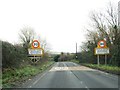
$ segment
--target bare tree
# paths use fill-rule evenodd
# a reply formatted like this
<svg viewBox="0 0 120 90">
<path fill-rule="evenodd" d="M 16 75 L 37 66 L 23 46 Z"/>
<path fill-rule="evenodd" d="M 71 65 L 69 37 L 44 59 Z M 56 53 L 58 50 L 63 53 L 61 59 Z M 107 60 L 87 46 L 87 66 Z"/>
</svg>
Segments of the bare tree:
<svg viewBox="0 0 120 90">
<path fill-rule="evenodd" d="M 38 37 L 39 42 L 40 40 L 40 44 L 41 48 L 43 48 L 45 53 L 49 53 L 50 49 L 50 45 L 48 43 L 46 39 L 42 39 L 39 34 Z"/>
<path fill-rule="evenodd" d="M 35 34 L 34 29 L 31 27 L 27 27 L 29 26 L 25 27 L 21 29 L 21 33 L 19 33 L 19 36 L 23 44 L 24 43 L 31 43 L 34 38 Z"/>
<path fill-rule="evenodd" d="M 108 44 L 111 44 L 110 37 L 109 36 L 107 27 L 109 26 L 106 25 L 105 14 L 104 16 L 101 12 L 99 13 L 96 12 L 92 13 L 92 15 L 91 19 L 94 23 L 94 26 L 97 32 L 97 34 L 100 40 L 101 39 L 106 39 Z"/>
<path fill-rule="evenodd" d="M 97 12 L 95 11 L 91 13 L 91 22 L 89 23 L 92 23 L 92 31 L 91 29 L 87 29 L 88 32 L 87 37 L 87 41 L 84 43 L 88 46 L 86 47 L 82 46 L 86 49 L 84 50 L 89 50 L 92 54 L 93 50 L 97 44 L 98 41 L 104 39 L 106 40 L 107 44 L 107 45 L 110 49 L 112 57 L 115 57 L 112 59 L 110 59 L 117 63 L 118 61 L 116 60 L 120 60 L 116 57 L 119 57 L 119 53 L 117 52 L 120 52 L 119 45 L 120 47 L 120 41 L 119 43 L 120 37 L 120 27 L 118 25 L 118 17 L 117 19 L 118 15 L 117 8 L 114 8 L 114 7 L 110 2 L 109 5 L 106 11 L 102 10 L 102 12 Z"/>
<path fill-rule="evenodd" d="M 107 8 L 106 13 L 107 11 L 107 16 L 105 17 L 108 23 L 109 24 L 114 27 L 116 25 L 118 25 L 118 15 L 117 8 L 114 6 L 113 5 L 110 1 L 109 4 L 109 6 Z"/>
<path fill-rule="evenodd" d="M 27 27 L 22 28 L 20 34 L 19 32 L 19 37 L 23 44 L 24 49 L 25 48 L 27 54 L 27 49 L 29 48 L 32 41 L 34 39 L 35 33 L 33 28 L 27 26 Z"/>
</svg>

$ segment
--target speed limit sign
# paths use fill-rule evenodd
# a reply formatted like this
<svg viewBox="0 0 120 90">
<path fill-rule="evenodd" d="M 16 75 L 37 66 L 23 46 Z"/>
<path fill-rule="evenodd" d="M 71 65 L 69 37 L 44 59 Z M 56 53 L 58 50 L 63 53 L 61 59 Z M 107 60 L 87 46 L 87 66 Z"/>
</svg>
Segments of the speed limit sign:
<svg viewBox="0 0 120 90">
<path fill-rule="evenodd" d="M 107 47 L 106 46 L 106 41 L 102 40 L 98 42 L 98 47 L 103 48 Z"/>
<path fill-rule="evenodd" d="M 40 44 L 38 40 L 34 40 L 32 43 L 32 48 L 40 48 Z"/>
</svg>

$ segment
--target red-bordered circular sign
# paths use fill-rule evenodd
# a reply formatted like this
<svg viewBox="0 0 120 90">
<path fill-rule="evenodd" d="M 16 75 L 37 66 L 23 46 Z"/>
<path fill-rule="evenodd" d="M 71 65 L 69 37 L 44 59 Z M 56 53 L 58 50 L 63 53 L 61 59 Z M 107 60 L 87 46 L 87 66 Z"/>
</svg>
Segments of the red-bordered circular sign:
<svg viewBox="0 0 120 90">
<path fill-rule="evenodd" d="M 98 46 L 101 48 L 105 48 L 106 46 L 106 41 L 104 40 L 102 40 L 98 42 Z"/>
<path fill-rule="evenodd" d="M 40 44 L 38 40 L 34 40 L 32 43 L 32 48 L 40 48 Z"/>
</svg>

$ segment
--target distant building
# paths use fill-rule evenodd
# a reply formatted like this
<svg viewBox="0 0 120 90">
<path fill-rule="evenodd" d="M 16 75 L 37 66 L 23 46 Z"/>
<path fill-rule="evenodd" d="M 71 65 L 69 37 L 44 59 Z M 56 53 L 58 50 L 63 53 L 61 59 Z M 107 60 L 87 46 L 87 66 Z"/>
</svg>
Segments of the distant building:
<svg viewBox="0 0 120 90">
<path fill-rule="evenodd" d="M 120 0 L 118 3 L 118 24 L 120 27 Z"/>
</svg>

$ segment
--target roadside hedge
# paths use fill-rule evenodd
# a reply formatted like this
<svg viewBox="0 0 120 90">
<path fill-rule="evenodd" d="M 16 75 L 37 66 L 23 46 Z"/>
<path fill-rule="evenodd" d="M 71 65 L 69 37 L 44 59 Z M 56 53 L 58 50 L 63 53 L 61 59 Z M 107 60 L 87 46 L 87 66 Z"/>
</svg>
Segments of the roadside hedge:
<svg viewBox="0 0 120 90">
<path fill-rule="evenodd" d="M 14 45 L 8 42 L 4 41 L 2 41 L 2 68 L 15 68 L 20 66 L 22 64 L 20 63 L 24 61 L 23 60 L 26 56 L 27 58 L 27 56 L 24 51 L 24 48 L 20 45 Z"/>
</svg>

